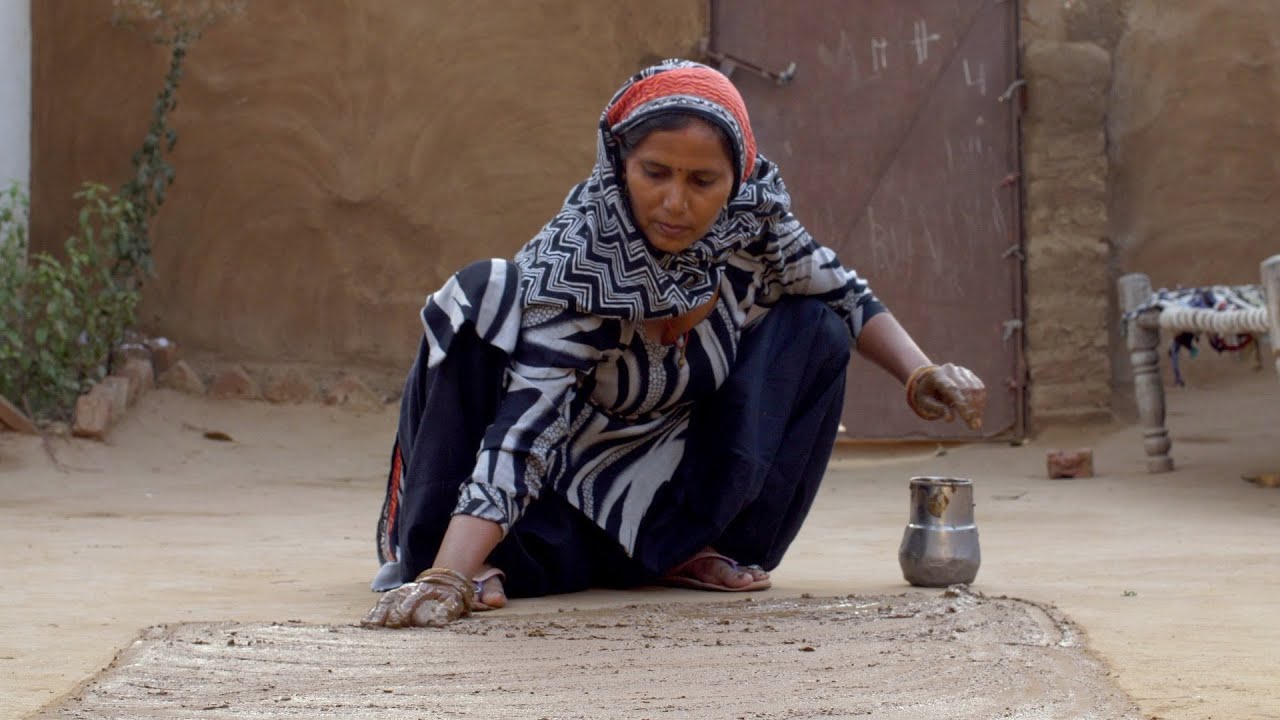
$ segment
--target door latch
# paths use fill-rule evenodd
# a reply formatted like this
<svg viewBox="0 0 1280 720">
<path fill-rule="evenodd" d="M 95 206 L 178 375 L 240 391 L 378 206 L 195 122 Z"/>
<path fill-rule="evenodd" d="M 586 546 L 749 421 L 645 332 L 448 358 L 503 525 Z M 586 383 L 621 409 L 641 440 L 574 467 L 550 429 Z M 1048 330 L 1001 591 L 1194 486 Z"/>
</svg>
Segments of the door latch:
<svg viewBox="0 0 1280 720">
<path fill-rule="evenodd" d="M 786 69 L 779 71 L 771 71 L 755 63 L 727 53 L 723 53 L 711 50 L 709 39 L 703 38 L 700 42 L 700 51 L 703 56 L 718 64 L 718 68 L 726 77 L 731 77 L 734 70 L 739 68 L 763 78 L 770 80 L 779 86 L 784 86 L 790 83 L 796 74 L 797 66 L 793 60 Z"/>
</svg>

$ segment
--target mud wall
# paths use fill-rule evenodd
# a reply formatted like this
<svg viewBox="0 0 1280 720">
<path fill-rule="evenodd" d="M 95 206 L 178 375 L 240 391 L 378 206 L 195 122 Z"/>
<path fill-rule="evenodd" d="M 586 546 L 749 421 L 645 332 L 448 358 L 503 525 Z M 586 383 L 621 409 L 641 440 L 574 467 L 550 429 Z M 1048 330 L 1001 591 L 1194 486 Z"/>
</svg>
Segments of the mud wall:
<svg viewBox="0 0 1280 720">
<path fill-rule="evenodd" d="M 1280 252 L 1280 41 L 1280 4 L 1270 0 L 1134 0 L 1127 31 L 1117 46 L 1108 125 L 1112 166 L 1112 231 L 1121 268 L 1149 273 L 1155 287 L 1210 283 L 1259 283 L 1258 263 L 1267 255 Z"/>
<path fill-rule="evenodd" d="M 623 76 L 658 57 L 691 54 L 706 25 L 702 0 L 608 3 L 544 0 L 513 12 L 507 4 L 331 0 L 321 15 L 305 0 L 254 1 L 247 17 L 216 27 L 196 45 L 180 93 L 177 183 L 156 227 L 158 277 L 146 296 L 145 323 L 191 347 L 247 361 L 284 359 L 403 370 L 418 340 L 416 312 L 425 293 L 470 259 L 509 255 L 545 220 L 593 160 L 592 132 L 599 110 Z M 1114 281 L 1122 272 L 1146 271 L 1157 285 L 1256 282 L 1258 261 L 1280 250 L 1278 187 L 1280 5 L 1266 0 L 1021 0 L 1022 71 L 1028 85 L 1023 119 L 1029 397 L 1033 424 L 1111 416 L 1128 380 L 1128 367 L 1117 332 Z M 142 35 L 109 25 L 110 0 L 40 2 L 31 7 L 34 39 L 33 230 L 36 245 L 59 244 L 74 216 L 70 196 L 86 178 L 119 183 L 142 134 L 167 58 Z"/>
<path fill-rule="evenodd" d="M 1024 120 L 1024 181 L 1026 190 L 1027 338 L 1031 414 L 1036 423 L 1130 414 L 1130 367 L 1118 331 L 1114 280 L 1126 272 L 1147 272 L 1156 287 L 1221 283 L 1258 283 L 1258 262 L 1280 250 L 1280 205 L 1272 201 L 1280 172 L 1280 74 L 1280 4 L 1264 0 L 1022 0 L 1023 75 L 1028 79 L 1028 113 Z M 1218 373 L 1251 364 L 1204 356 L 1188 372 Z"/>
<path fill-rule="evenodd" d="M 416 313 L 426 295 L 462 264 L 475 259 L 511 255 L 557 209 L 569 187 L 586 175 L 594 158 L 594 130 L 600 111 L 623 78 L 661 57 L 692 54 L 706 22 L 700 0 L 639 0 L 603 3 L 551 0 L 534 3 L 462 2 L 408 3 L 389 0 L 255 0 L 244 17 L 217 25 L 193 46 L 174 121 L 180 137 L 173 160 L 178 178 L 154 228 L 157 277 L 146 295 L 144 322 L 189 346 L 248 361 L 288 358 L 321 364 L 378 365 L 402 371 L 412 359 L 421 332 Z M 85 178 L 120 183 L 144 132 L 168 56 L 140 33 L 111 26 L 109 1 L 36 3 L 34 234 L 45 246 L 61 241 L 74 214 L 70 196 Z"/>
<path fill-rule="evenodd" d="M 1027 353 L 1029 413 L 1034 427 L 1054 422 L 1110 418 L 1113 392 L 1111 317 L 1114 305 L 1108 203 L 1108 169 L 1106 123 L 1113 62 L 1112 51 L 1124 26 L 1122 2 L 1071 3 L 1060 0 L 1023 0 L 1021 36 L 1022 75 L 1026 80 L 1023 137 L 1024 237 L 1026 288 L 1025 348 Z"/>
<path fill-rule="evenodd" d="M 1133 0 L 1127 29 L 1117 46 L 1108 120 L 1111 169 L 1111 226 L 1117 272 L 1145 272 L 1156 287 L 1259 283 L 1259 262 L 1280 251 L 1280 204 L 1275 201 L 1280 182 L 1280 4 L 1267 0 Z M 1197 359 L 1181 363 L 1188 384 L 1212 383 L 1213 377 L 1272 370 L 1253 352 L 1214 354 L 1205 342 Z M 1127 414 L 1132 383 L 1126 350 L 1116 347 L 1117 392 L 1113 407 Z M 1171 379 L 1168 362 L 1161 364 L 1168 383 Z"/>
</svg>

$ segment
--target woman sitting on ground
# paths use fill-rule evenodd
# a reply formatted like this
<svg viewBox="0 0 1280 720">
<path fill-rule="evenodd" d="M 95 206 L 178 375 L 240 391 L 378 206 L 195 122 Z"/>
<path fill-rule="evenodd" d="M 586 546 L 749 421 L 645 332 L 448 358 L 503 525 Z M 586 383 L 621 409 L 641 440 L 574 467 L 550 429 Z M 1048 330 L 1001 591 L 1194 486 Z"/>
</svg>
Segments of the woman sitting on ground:
<svg viewBox="0 0 1280 720">
<path fill-rule="evenodd" d="M 907 404 L 927 420 L 957 415 L 976 429 L 986 399 L 982 382 L 962 366 L 933 364 L 857 275 L 811 237 L 794 217 L 777 167 L 757 153 L 744 102 L 724 74 L 694 62 L 670 61 L 638 73 L 613 98 L 600 121 L 597 162 L 590 177 L 570 192 L 561 211 L 510 262 L 495 260 L 468 265 L 428 299 L 422 311 L 424 338 L 407 379 L 379 531 L 380 568 L 372 589 L 386 592 L 365 618 L 366 626 L 439 626 L 473 611 L 505 606 L 508 598 L 657 583 L 721 591 L 763 590 L 806 517 L 826 468 L 838 429 L 851 346 L 907 385 Z"/>
</svg>

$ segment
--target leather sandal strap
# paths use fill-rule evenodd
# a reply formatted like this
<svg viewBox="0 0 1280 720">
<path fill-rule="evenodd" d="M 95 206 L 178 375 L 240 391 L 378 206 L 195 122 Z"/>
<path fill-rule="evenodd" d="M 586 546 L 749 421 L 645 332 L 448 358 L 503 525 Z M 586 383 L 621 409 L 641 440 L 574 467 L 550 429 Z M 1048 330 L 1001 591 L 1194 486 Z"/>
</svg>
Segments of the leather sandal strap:
<svg viewBox="0 0 1280 720">
<path fill-rule="evenodd" d="M 710 558 L 722 561 L 729 565 L 733 570 L 740 570 L 739 564 L 731 558 L 720 553 L 710 550 L 704 550 L 695 554 L 693 557 L 668 571 L 667 575 L 681 575 L 694 563 L 698 561 Z"/>
</svg>

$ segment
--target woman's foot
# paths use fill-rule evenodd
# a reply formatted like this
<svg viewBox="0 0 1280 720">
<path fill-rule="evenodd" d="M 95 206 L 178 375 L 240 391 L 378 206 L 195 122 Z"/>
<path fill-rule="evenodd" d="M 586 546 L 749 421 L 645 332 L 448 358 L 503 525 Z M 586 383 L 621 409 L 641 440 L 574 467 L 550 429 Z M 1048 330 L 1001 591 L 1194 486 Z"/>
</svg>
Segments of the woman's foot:
<svg viewBox="0 0 1280 720">
<path fill-rule="evenodd" d="M 473 579 L 479 587 L 476 595 L 477 605 L 473 609 L 479 611 L 502 608 L 507 604 L 507 599 L 504 586 L 505 573 L 496 568 L 485 566 Z"/>
<path fill-rule="evenodd" d="M 663 584 L 679 587 L 726 592 L 741 592 L 768 589 L 771 585 L 770 574 L 758 566 L 740 566 L 732 559 L 717 552 L 711 547 L 697 553 L 694 557 L 671 570 L 662 580 Z"/>
</svg>

